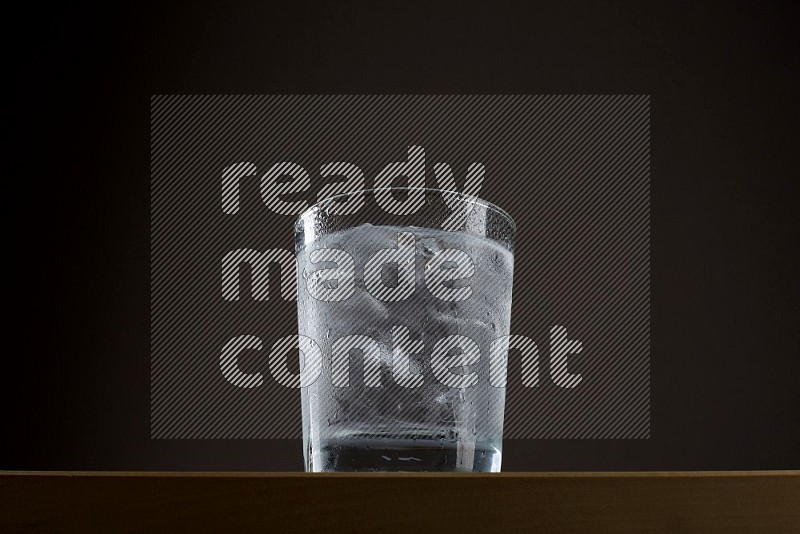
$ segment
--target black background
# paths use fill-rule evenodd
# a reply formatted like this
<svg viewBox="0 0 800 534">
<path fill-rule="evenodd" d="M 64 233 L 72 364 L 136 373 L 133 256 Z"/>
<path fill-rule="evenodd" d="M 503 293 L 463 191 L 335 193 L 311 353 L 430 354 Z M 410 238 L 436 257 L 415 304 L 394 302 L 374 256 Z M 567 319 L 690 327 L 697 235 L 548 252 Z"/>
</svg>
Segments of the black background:
<svg viewBox="0 0 800 534">
<path fill-rule="evenodd" d="M 298 440 L 159 441 L 149 439 L 149 97 L 155 93 L 398 93 L 651 94 L 652 268 L 651 439 L 620 441 L 506 441 L 503 470 L 775 469 L 800 467 L 800 424 L 797 380 L 800 375 L 797 248 L 798 104 L 795 97 L 798 65 L 797 8 L 789 4 L 723 3 L 492 3 L 267 3 L 184 5 L 60 5 L 5 17 L 4 144 L 8 256 L 6 348 L 4 352 L 5 446 L 2 469 L 209 469 L 301 470 L 302 456 Z"/>
</svg>

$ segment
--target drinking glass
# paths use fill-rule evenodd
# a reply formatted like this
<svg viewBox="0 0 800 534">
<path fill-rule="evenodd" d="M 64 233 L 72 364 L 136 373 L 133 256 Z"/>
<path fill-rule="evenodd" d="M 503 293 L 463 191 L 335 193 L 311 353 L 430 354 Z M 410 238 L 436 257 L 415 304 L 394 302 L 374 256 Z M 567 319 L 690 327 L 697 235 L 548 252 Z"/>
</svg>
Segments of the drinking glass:
<svg viewBox="0 0 800 534">
<path fill-rule="evenodd" d="M 296 224 L 299 336 L 321 361 L 321 374 L 301 391 L 305 466 L 307 471 L 435 471 L 498 472 L 501 466 L 505 379 L 512 292 L 515 225 L 510 215 L 495 205 L 463 193 L 435 189 L 391 188 L 344 193 L 321 201 L 300 214 Z"/>
</svg>

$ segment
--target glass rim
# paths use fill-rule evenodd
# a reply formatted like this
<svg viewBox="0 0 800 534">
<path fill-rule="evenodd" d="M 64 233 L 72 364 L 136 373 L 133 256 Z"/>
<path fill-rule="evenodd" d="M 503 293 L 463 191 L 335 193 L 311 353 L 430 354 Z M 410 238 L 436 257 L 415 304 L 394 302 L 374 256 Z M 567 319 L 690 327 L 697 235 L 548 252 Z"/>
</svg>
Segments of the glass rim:
<svg viewBox="0 0 800 534">
<path fill-rule="evenodd" d="M 323 204 L 341 198 L 356 194 L 374 193 L 384 191 L 416 191 L 438 193 L 455 196 L 458 196 L 460 200 L 492 210 L 504 217 L 509 223 L 513 232 L 517 233 L 517 226 L 512 216 L 504 209 L 491 202 L 474 195 L 453 190 L 427 187 L 384 187 L 382 188 L 369 188 L 340 193 L 318 201 L 308 207 L 298 215 L 295 225 L 314 212 L 319 210 Z"/>
</svg>

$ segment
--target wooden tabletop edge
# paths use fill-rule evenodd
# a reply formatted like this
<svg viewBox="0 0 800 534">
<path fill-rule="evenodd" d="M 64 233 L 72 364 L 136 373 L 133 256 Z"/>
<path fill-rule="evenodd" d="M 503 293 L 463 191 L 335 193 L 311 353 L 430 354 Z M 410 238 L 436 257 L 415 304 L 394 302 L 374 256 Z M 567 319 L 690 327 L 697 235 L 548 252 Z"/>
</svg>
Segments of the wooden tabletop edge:
<svg viewBox="0 0 800 534">
<path fill-rule="evenodd" d="M 388 473 L 321 473 L 237 471 L 221 472 L 187 471 L 26 471 L 0 470 L 0 477 L 157 477 L 164 478 L 187 477 L 214 478 L 224 477 L 235 478 L 276 478 L 355 477 L 452 477 L 456 478 L 471 477 L 526 478 L 536 479 L 559 478 L 706 478 L 729 477 L 800 477 L 800 470 L 714 471 L 644 471 L 640 472 L 610 471 L 574 472 L 570 471 L 540 472 L 470 473 L 440 473 L 432 472 L 420 473 L 406 472 Z"/>
</svg>

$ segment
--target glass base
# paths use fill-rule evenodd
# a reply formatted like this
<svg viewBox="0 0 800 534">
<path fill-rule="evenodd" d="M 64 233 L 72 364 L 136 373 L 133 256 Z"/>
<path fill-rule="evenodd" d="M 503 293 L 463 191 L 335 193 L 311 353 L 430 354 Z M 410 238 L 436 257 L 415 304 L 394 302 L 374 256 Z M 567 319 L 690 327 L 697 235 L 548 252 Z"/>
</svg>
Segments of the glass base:
<svg viewBox="0 0 800 534">
<path fill-rule="evenodd" d="M 316 452 L 311 453 L 311 465 L 307 465 L 307 471 L 322 472 L 500 472 L 501 452 L 494 447 L 464 442 L 444 442 L 440 440 L 410 439 L 338 439 L 326 441 Z"/>
</svg>

